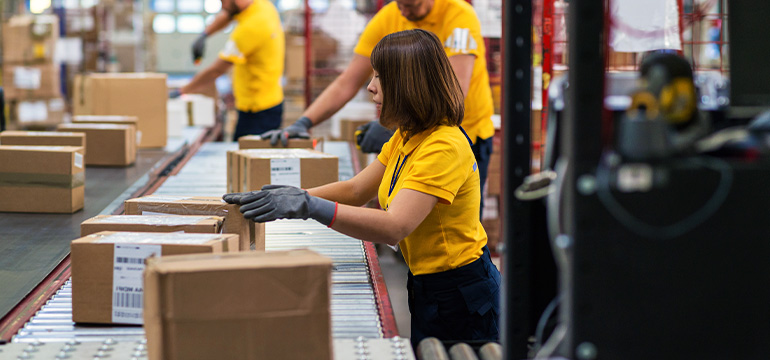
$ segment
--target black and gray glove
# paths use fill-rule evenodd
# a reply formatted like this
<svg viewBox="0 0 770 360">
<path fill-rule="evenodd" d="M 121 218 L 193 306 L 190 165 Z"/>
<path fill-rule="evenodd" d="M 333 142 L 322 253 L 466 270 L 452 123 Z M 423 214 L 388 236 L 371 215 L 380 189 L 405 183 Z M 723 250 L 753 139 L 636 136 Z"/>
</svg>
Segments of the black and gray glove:
<svg viewBox="0 0 770 360">
<path fill-rule="evenodd" d="M 304 116 L 298 119 L 295 123 L 283 129 L 270 130 L 260 135 L 264 139 L 270 138 L 271 145 L 274 146 L 278 143 L 278 139 L 280 139 L 284 147 L 288 146 L 288 138 L 301 138 L 308 139 L 310 136 L 308 131 L 313 125 L 312 121 Z"/>
<path fill-rule="evenodd" d="M 199 35 L 199 37 L 192 43 L 192 51 L 193 63 L 197 65 L 203 56 L 205 51 L 205 42 L 208 35 L 204 32 Z"/>
<path fill-rule="evenodd" d="M 357 128 L 356 133 L 356 141 L 359 148 L 365 153 L 379 153 L 381 150 L 383 145 L 390 140 L 394 133 L 393 131 L 382 126 L 377 119 Z"/>
<path fill-rule="evenodd" d="M 335 202 L 312 196 L 306 191 L 296 187 L 281 185 L 264 185 L 260 191 L 227 194 L 222 197 L 228 203 L 240 205 L 240 211 L 246 218 L 256 222 L 266 222 L 278 219 L 305 219 L 312 218 L 327 226 L 331 226 L 335 216 L 337 206 Z"/>
</svg>

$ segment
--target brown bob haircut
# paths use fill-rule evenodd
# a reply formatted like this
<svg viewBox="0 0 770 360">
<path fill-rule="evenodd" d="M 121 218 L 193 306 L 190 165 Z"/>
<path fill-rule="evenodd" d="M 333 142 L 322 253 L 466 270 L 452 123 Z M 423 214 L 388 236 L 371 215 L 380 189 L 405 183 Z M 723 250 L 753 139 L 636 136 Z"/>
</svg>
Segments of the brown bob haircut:
<svg viewBox="0 0 770 360">
<path fill-rule="evenodd" d="M 383 99 L 380 117 L 381 125 L 390 128 L 399 128 L 406 138 L 440 125 L 459 126 L 464 115 L 464 107 L 462 91 L 460 85 L 438 38 L 432 33 L 419 29 L 396 32 L 385 36 L 375 47 L 371 55 L 371 65 L 378 72 Z"/>
</svg>

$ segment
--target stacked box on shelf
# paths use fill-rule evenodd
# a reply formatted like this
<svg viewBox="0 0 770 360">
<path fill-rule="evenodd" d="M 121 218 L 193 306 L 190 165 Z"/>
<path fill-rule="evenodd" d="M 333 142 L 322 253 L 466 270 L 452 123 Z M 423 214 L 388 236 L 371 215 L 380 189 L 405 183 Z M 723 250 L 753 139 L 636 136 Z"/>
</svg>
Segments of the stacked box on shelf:
<svg viewBox="0 0 770 360">
<path fill-rule="evenodd" d="M 3 85 L 5 99 L 9 102 L 11 119 L 10 128 L 43 127 L 54 125 L 61 122 L 64 109 L 64 104 L 61 98 L 59 68 L 55 56 L 56 48 L 59 37 L 59 24 L 58 17 L 51 15 L 19 15 L 10 18 L 3 26 Z"/>
<path fill-rule="evenodd" d="M 288 185 L 306 189 L 338 181 L 339 177 L 338 157 L 317 151 L 306 149 L 246 149 L 248 150 L 228 151 L 227 155 L 228 167 L 228 192 L 235 192 L 259 190 L 262 186 L 270 184 L 279 185 Z"/>
<path fill-rule="evenodd" d="M 238 236 L 230 234 L 151 233 L 131 232 L 99 232 L 72 241 L 71 248 L 72 284 L 73 288 L 72 309 L 72 320 L 79 323 L 103 323 L 142 324 L 142 302 L 143 290 L 142 273 L 144 269 L 144 262 L 147 257 L 187 254 L 212 253 L 217 254 L 238 250 Z"/>
<path fill-rule="evenodd" d="M 239 205 L 225 203 L 220 197 L 183 196 L 149 195 L 143 197 L 126 200 L 124 204 L 125 214 L 130 215 L 155 215 L 166 214 L 189 215 L 211 215 L 224 217 L 222 232 L 240 235 L 240 251 L 248 251 L 253 244 L 255 250 L 265 251 L 265 223 L 255 223 L 244 218 L 239 211 Z"/>
<path fill-rule="evenodd" d="M 59 213 L 73 213 L 83 208 L 84 204 L 84 194 L 85 176 L 83 160 L 82 147 L 62 146 L 40 146 L 0 145 L 0 212 Z"/>
</svg>

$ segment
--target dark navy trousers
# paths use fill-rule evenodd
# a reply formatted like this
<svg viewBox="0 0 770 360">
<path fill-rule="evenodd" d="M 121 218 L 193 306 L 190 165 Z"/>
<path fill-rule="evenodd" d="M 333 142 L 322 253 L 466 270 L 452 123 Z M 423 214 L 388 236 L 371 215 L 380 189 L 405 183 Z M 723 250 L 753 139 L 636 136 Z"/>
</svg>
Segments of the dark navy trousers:
<svg viewBox="0 0 770 360">
<path fill-rule="evenodd" d="M 283 112 L 283 103 L 275 106 L 258 112 L 246 112 L 238 110 L 238 119 L 233 139 L 236 141 L 242 136 L 249 135 L 260 135 L 267 131 L 281 128 Z"/>
<path fill-rule="evenodd" d="M 443 341 L 460 340 L 464 341 L 479 340 L 498 341 L 499 337 L 500 292 L 501 280 L 500 273 L 491 261 L 489 249 L 485 245 L 483 255 L 472 263 L 459 268 L 435 274 L 417 275 L 408 274 L 408 302 L 411 315 L 411 341 L 415 351 L 419 342 L 426 337 L 435 337 Z"/>
</svg>

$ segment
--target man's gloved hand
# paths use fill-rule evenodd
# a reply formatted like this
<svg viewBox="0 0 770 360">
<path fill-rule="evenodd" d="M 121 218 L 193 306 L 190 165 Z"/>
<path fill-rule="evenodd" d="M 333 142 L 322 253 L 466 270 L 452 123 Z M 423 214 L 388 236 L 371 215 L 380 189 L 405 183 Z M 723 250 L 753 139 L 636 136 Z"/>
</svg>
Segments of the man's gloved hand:
<svg viewBox="0 0 770 360">
<path fill-rule="evenodd" d="M 377 119 L 357 128 L 356 133 L 356 140 L 357 144 L 364 153 L 379 153 L 381 150 L 383 145 L 390 140 L 394 133 L 394 132 L 380 125 Z"/>
<path fill-rule="evenodd" d="M 205 42 L 208 35 L 204 32 L 199 35 L 199 37 L 192 43 L 192 55 L 194 64 L 197 65 L 200 61 L 204 54 L 205 48 Z"/>
<path fill-rule="evenodd" d="M 279 137 L 284 147 L 288 146 L 288 138 L 310 138 L 309 130 L 313 125 L 312 121 L 304 116 L 298 119 L 295 123 L 283 129 L 270 130 L 260 135 L 262 139 L 270 138 L 270 144 L 274 146 L 278 143 Z"/>
<path fill-rule="evenodd" d="M 266 222 L 278 219 L 305 219 L 312 218 L 327 226 L 331 226 L 336 213 L 337 203 L 309 195 L 307 191 L 292 186 L 278 185 L 264 185 L 260 191 L 227 194 L 222 197 L 228 203 L 241 205 L 240 210 L 244 217 L 256 222 Z"/>
<path fill-rule="evenodd" d="M 181 96 L 182 95 L 181 90 L 177 89 L 174 89 L 169 91 L 169 99 L 175 99 Z"/>
</svg>

